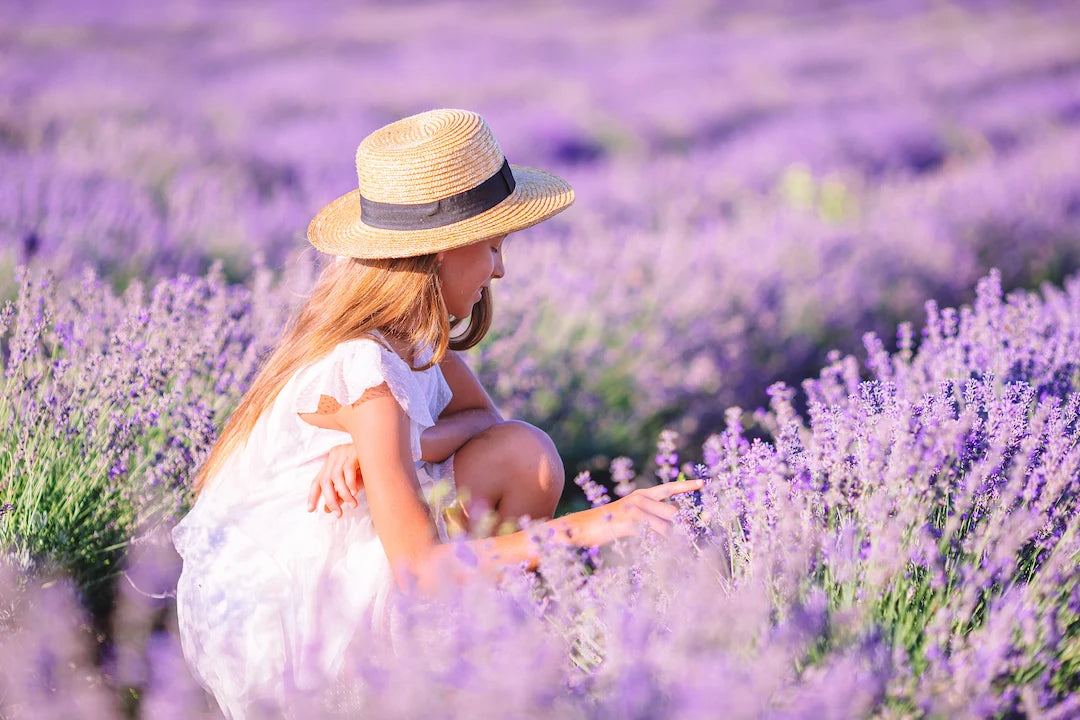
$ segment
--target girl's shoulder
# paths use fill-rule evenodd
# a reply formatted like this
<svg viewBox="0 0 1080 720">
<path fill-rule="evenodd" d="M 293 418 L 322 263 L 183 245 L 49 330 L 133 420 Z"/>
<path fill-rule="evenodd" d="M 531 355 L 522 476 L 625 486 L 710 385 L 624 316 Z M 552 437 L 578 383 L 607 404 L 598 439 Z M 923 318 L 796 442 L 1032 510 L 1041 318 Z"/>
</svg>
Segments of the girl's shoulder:
<svg viewBox="0 0 1080 720">
<path fill-rule="evenodd" d="M 342 405 L 352 404 L 368 389 L 385 383 L 393 395 L 410 416 L 422 425 L 430 426 L 434 421 L 429 412 L 424 410 L 426 405 L 424 385 L 417 373 L 382 338 L 378 334 L 339 342 L 331 352 L 301 370 L 297 375 L 293 412 L 306 413 L 317 411 L 321 397 L 329 396 Z"/>
<path fill-rule="evenodd" d="M 419 372 L 395 351 L 390 344 L 380 332 L 374 329 L 369 335 L 341 342 L 335 348 L 330 355 L 339 357 L 354 358 L 359 362 L 378 363 L 387 363 L 392 366 L 412 372 Z M 423 366 L 430 360 L 434 353 L 434 347 L 429 346 L 421 349 L 415 356 L 414 363 L 418 366 Z"/>
<path fill-rule="evenodd" d="M 324 359 L 328 361 L 347 358 L 362 362 L 396 361 L 405 364 L 403 360 L 376 331 L 372 334 L 340 342 L 334 348 Z"/>
<path fill-rule="evenodd" d="M 377 330 L 368 335 L 340 342 L 327 354 L 315 361 L 311 365 L 327 365 L 332 367 L 365 368 L 377 369 L 383 372 L 391 372 L 396 376 L 414 371 L 410 364 L 398 354 Z M 419 360 L 424 363 L 429 356 L 430 352 L 420 354 Z"/>
</svg>

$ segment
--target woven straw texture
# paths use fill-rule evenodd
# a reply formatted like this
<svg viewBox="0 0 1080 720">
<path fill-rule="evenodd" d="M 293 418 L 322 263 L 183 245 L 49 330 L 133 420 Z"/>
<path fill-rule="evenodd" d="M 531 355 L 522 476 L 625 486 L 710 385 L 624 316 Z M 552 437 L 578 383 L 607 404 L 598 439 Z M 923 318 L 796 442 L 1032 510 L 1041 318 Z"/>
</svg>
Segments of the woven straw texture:
<svg viewBox="0 0 1080 720">
<path fill-rule="evenodd" d="M 363 222 L 359 195 L 376 202 L 400 204 L 429 203 L 472 189 L 500 169 L 505 158 L 487 122 L 475 112 L 457 109 L 435 109 L 404 118 L 380 128 L 363 139 L 356 152 L 358 188 L 329 203 L 314 218 L 308 228 L 308 241 L 319 250 L 330 254 L 368 259 L 415 256 L 447 250 L 530 227 L 559 213 L 573 203 L 575 193 L 569 184 L 558 176 L 536 168 L 510 165 L 516 184 L 513 192 L 494 207 L 476 216 L 437 228 L 414 230 L 396 230 L 373 227 Z"/>
</svg>

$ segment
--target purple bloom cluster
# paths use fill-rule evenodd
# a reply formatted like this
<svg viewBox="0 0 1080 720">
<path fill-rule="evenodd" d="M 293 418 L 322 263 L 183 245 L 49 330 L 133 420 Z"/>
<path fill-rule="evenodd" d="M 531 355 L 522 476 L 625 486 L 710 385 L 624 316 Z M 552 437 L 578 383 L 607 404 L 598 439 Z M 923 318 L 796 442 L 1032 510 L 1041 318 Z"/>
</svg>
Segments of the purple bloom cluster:
<svg viewBox="0 0 1080 720">
<path fill-rule="evenodd" d="M 699 498 L 680 498 L 679 531 L 665 540 L 647 530 L 583 556 L 535 536 L 543 556 L 538 572 L 506 573 L 498 583 L 468 582 L 433 599 L 400 598 L 403 615 L 392 649 L 373 638 L 330 691 L 299 699 L 327 716 L 359 711 L 392 718 L 428 714 L 475 717 L 484 706 L 523 716 L 578 717 L 642 715 L 760 717 L 1008 716 L 1071 717 L 1076 711 L 1080 601 L 1078 505 L 1080 398 L 1080 275 L 1035 293 L 1003 294 L 998 272 L 981 280 L 973 305 L 954 309 L 927 302 L 925 329 L 916 347 L 908 325 L 899 327 L 902 350 L 889 354 L 876 334 L 865 335 L 863 358 L 836 355 L 818 375 L 802 383 L 809 411 L 796 413 L 792 388 L 773 386 L 770 407 L 758 415 L 766 435 L 750 438 L 738 407 L 730 409 L 725 429 L 707 439 L 693 473 L 708 478 Z M 4 661 L 0 679 L 6 709 L 80 707 L 109 702 L 107 686 L 121 682 L 143 694 L 147 708 L 173 702 L 175 712 L 198 716 L 210 705 L 180 665 L 174 630 L 155 628 L 146 618 L 166 610 L 176 566 L 154 554 L 150 535 L 131 553 L 113 623 L 122 630 L 107 663 L 93 663 L 75 624 L 43 623 L 40 613 L 61 602 L 53 618 L 75 617 L 60 584 L 40 598 L 25 592 L 7 617 L 9 638 L 0 651 L 37 654 L 38 666 Z M 660 439 L 666 462 L 675 436 Z M 632 471 L 626 462 L 617 463 L 621 480 Z"/>
<path fill-rule="evenodd" d="M 573 469 L 607 461 L 617 497 L 632 492 L 656 434 L 655 472 L 662 483 L 702 476 L 707 487 L 679 499 L 679 531 L 668 542 L 646 533 L 585 554 L 546 544 L 540 570 L 462 587 L 428 603 L 406 601 L 396 657 L 375 637 L 320 706 L 322 713 L 384 717 L 1074 717 L 1080 713 L 1080 492 L 1080 168 L 1080 59 L 1076 9 L 1061 3 L 824 3 L 683 3 L 501 4 L 292 2 L 130 4 L 50 0 L 0 6 L 0 237 L 0 409 L 0 716 L 202 716 L 214 712 L 180 658 L 170 597 L 177 567 L 160 534 L 191 499 L 188 481 L 294 305 L 311 284 L 313 259 L 301 236 L 314 211 L 356 184 L 351 161 L 357 141 L 382 123 L 438 105 L 476 108 L 490 121 L 510 162 L 553 169 L 577 188 L 575 208 L 509 241 L 493 331 L 472 358 L 503 410 L 548 428 Z M 575 479 L 592 505 L 610 502 L 607 489 L 587 471 Z M 85 632 L 88 623 L 109 631 L 105 647 Z"/>
<path fill-rule="evenodd" d="M 597 507 L 609 503 L 611 499 L 606 489 L 591 478 L 591 474 L 587 471 L 583 471 L 575 476 L 574 481 L 575 485 L 582 489 L 588 501 L 592 507 Z"/>
<path fill-rule="evenodd" d="M 632 460 L 624 456 L 613 459 L 610 465 L 610 472 L 611 478 L 615 485 L 614 491 L 618 497 L 624 497 L 632 492 L 635 488 L 635 473 Z"/>
<path fill-rule="evenodd" d="M 708 9 L 693 3 L 602 3 L 547 12 L 543 4 L 476 10 L 441 1 L 394 9 L 377 4 L 282 0 L 226 7 L 207 1 L 172 3 L 160 13 L 134 12 L 126 3 L 47 0 L 0 7 L 5 63 L 0 74 L 0 136 L 0 267 L 32 262 L 74 279 L 88 262 L 112 282 L 201 274 L 218 258 L 231 281 L 249 276 L 261 256 L 274 269 L 294 263 L 308 221 L 323 204 L 355 186 L 354 149 L 364 135 L 388 121 L 438 105 L 476 108 L 488 119 L 511 163 L 550 168 L 573 182 L 579 199 L 569 212 L 529 230 L 508 245 L 508 276 L 499 285 L 495 332 L 478 354 L 477 368 L 505 411 L 549 428 L 572 466 L 601 455 L 640 454 L 661 427 L 670 425 L 695 443 L 721 422 L 723 406 L 765 404 L 763 389 L 779 378 L 791 384 L 820 368 L 826 348 L 857 349 L 861 333 L 916 319 L 926 297 L 948 304 L 970 301 L 969 288 L 994 265 L 1008 288 L 1059 280 L 1078 266 L 1080 54 L 1075 41 L 1076 10 L 1063 3 L 983 4 L 939 12 L 913 2 L 800 4 L 735 2 Z"/>
<path fill-rule="evenodd" d="M 661 431 L 657 443 L 657 453 L 654 459 L 658 467 L 656 474 L 661 482 L 668 482 L 677 479 L 679 475 L 678 462 L 678 455 L 676 445 L 678 438 L 678 433 L 669 429 Z"/>
<path fill-rule="evenodd" d="M 17 273 L 18 296 L 0 311 L 0 443 L 6 450 L 0 454 L 0 546 L 17 559 L 25 572 L 70 572 L 91 595 L 86 600 L 98 613 L 108 608 L 109 584 L 128 539 L 177 518 L 189 499 L 191 470 L 205 458 L 223 418 L 246 387 L 284 316 L 280 307 L 261 307 L 254 300 L 268 278 L 263 274 L 248 287 L 227 285 L 219 268 L 199 279 L 181 275 L 148 288 L 135 281 L 119 297 L 89 269 L 78 282 L 60 282 L 48 273 L 20 268 Z"/>
</svg>

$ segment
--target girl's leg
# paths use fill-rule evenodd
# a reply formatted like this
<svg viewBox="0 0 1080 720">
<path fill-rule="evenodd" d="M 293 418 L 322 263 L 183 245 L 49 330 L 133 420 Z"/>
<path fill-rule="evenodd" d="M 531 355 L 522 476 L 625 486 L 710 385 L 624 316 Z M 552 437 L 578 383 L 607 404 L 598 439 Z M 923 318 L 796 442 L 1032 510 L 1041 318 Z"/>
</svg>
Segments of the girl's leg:
<svg viewBox="0 0 1080 720">
<path fill-rule="evenodd" d="M 564 468 L 555 446 L 546 433 L 530 424 L 518 421 L 507 421 L 493 426 L 473 437 L 455 453 L 453 463 L 455 482 L 459 490 L 467 493 L 469 500 L 469 515 L 475 520 L 485 509 L 494 510 L 499 524 L 506 521 L 516 522 L 523 514 L 538 519 L 552 518 L 564 485 Z"/>
</svg>

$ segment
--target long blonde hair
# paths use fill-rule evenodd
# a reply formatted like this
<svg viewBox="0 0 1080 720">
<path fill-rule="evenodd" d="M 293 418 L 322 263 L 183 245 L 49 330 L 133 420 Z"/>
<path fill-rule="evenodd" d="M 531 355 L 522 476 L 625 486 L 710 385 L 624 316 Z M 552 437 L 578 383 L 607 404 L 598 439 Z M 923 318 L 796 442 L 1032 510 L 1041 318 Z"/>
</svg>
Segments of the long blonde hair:
<svg viewBox="0 0 1080 720">
<path fill-rule="evenodd" d="M 467 327 L 462 335 L 451 339 L 450 333 L 463 319 L 450 319 L 441 291 L 435 253 L 416 257 L 372 260 L 349 258 L 330 263 L 321 272 L 309 297 L 299 309 L 224 426 L 218 439 L 194 480 L 195 497 L 228 456 L 246 442 L 258 418 L 270 405 L 296 371 L 331 352 L 341 342 L 366 337 L 379 341 L 372 331 L 401 340 L 414 349 L 433 347 L 433 355 L 427 364 L 414 370 L 425 370 L 440 362 L 448 349 L 461 350 L 477 345 L 489 329 L 493 312 L 493 304 L 488 288 L 483 288 L 480 302 L 473 306 Z"/>
</svg>

